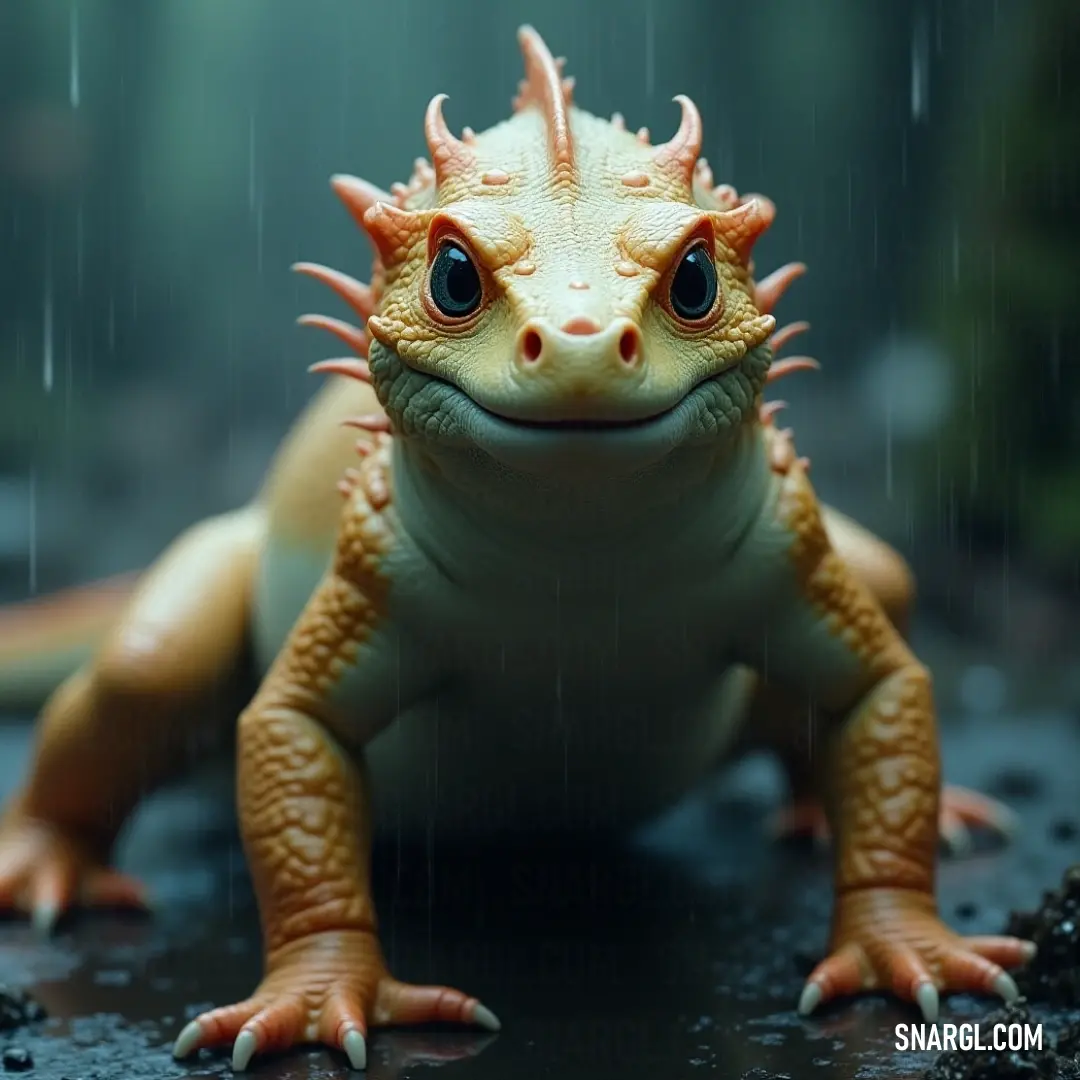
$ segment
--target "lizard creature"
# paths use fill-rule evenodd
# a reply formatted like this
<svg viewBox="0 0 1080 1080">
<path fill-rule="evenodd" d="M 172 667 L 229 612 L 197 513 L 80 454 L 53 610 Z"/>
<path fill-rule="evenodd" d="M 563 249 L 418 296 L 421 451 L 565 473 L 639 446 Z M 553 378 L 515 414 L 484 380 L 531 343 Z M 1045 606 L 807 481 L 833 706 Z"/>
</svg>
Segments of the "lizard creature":
<svg viewBox="0 0 1080 1080">
<path fill-rule="evenodd" d="M 194 732 L 236 736 L 238 817 L 260 911 L 266 973 L 250 998 L 199 1015 L 177 1037 L 175 1055 L 231 1044 L 233 1067 L 244 1070 L 255 1055 L 312 1042 L 338 1048 L 363 1069 L 373 1028 L 438 1020 L 500 1027 L 487 1006 L 457 989 L 409 985 L 388 972 L 372 900 L 370 852 L 377 831 L 523 836 L 531 830 L 624 831 L 672 806 L 738 744 L 740 730 L 783 749 L 814 703 L 821 739 L 809 775 L 833 836 L 836 896 L 829 953 L 808 978 L 798 1009 L 868 989 L 888 989 L 935 1017 L 941 991 L 1017 994 L 1007 970 L 1033 954 L 1030 943 L 1007 937 L 960 937 L 940 921 L 934 895 L 941 784 L 932 681 L 900 633 L 911 594 L 905 565 L 888 547 L 818 501 L 790 434 L 778 429 L 762 392 L 771 378 L 811 364 L 772 356 L 802 325 L 777 332 L 771 310 L 803 267 L 792 264 L 755 283 L 751 248 L 775 215 L 771 202 L 711 183 L 697 108 L 683 96 L 678 133 L 662 145 L 574 106 L 571 83 L 535 31 L 519 31 L 526 72 L 510 118 L 483 133 L 451 134 L 437 95 L 424 119 L 430 157 L 389 194 L 351 176 L 332 183 L 377 253 L 370 286 L 316 264 L 297 267 L 335 290 L 365 325 L 305 316 L 343 341 L 352 355 L 315 366 L 334 376 L 297 423 L 254 503 L 187 531 L 107 614 L 83 601 L 80 627 L 105 633 L 95 652 L 52 695 L 41 718 L 31 771 L 0 822 L 0 903 L 47 925 L 73 904 L 139 904 L 142 889 L 108 863 L 117 831 L 145 793 L 188 765 Z M 28 630 L 6 653 L 9 660 L 48 636 L 27 612 L 7 617 Z M 977 821 L 993 810 L 972 801 L 959 809 Z M 259 674 L 258 688 L 243 686 L 251 661 Z"/>
</svg>

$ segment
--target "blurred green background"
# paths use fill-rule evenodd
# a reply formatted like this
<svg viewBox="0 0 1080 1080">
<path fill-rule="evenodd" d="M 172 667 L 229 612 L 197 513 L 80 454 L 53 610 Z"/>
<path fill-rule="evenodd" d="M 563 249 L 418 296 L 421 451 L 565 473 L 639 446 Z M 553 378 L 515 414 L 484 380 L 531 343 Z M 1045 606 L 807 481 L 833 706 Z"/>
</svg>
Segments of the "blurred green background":
<svg viewBox="0 0 1080 1080">
<path fill-rule="evenodd" d="M 1080 705 L 1080 373 L 1080 313 L 1080 5 L 1074 0 L 766 0 L 752 5 L 700 0 L 575 0 L 370 3 L 365 0 L 0 0 L 0 594 L 12 599 L 146 563 L 188 522 L 248 498 L 283 432 L 318 383 L 304 368 L 329 353 L 327 340 L 295 328 L 294 317 L 326 303 L 320 288 L 289 273 L 292 260 L 310 258 L 367 277 L 369 251 L 326 185 L 332 172 L 355 172 L 383 186 L 406 177 L 423 146 L 422 111 L 434 92 L 449 92 L 449 123 L 483 129 L 505 116 L 521 70 L 514 29 L 532 21 L 577 79 L 576 102 L 602 115 L 618 110 L 659 137 L 678 123 L 672 94 L 686 92 L 700 105 L 716 179 L 770 195 L 780 214 L 758 252 L 760 272 L 797 257 L 811 264 L 777 314 L 814 323 L 805 347 L 825 368 L 781 384 L 792 424 L 821 494 L 898 545 L 920 575 L 921 649 L 937 665 L 948 700 L 976 710 L 1012 704 Z"/>
</svg>

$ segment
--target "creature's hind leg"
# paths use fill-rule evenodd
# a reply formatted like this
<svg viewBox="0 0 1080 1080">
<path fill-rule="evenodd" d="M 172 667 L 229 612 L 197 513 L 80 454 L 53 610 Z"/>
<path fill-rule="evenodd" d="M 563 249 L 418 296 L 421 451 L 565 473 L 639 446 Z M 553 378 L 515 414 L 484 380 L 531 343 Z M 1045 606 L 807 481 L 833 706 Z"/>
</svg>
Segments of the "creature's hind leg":
<svg viewBox="0 0 1080 1080">
<path fill-rule="evenodd" d="M 228 734 L 238 709 L 236 698 L 248 633 L 250 596 L 263 528 L 263 511 L 251 508 L 200 523 L 179 538 L 142 580 L 127 609 L 95 658 L 58 689 L 42 711 L 30 775 L 5 811 L 0 827 L 0 908 L 32 913 L 35 922 L 46 928 L 71 905 L 132 905 L 142 901 L 138 885 L 107 868 L 115 835 L 143 795 L 179 773 Z"/>
<path fill-rule="evenodd" d="M 746 727 L 758 743 L 765 742 L 779 757 L 789 780 L 792 801 L 772 820 L 772 831 L 779 836 L 810 834 L 823 841 L 828 833 L 822 806 L 813 794 L 815 761 L 812 720 L 805 705 L 793 701 L 780 690 L 764 682 L 758 686 Z M 874 594 L 891 621 L 904 636 L 908 632 L 914 596 L 914 581 L 908 566 L 896 551 L 852 520 L 830 508 L 824 508 L 825 524 L 834 548 Z M 946 786 L 941 794 L 940 833 L 949 850 L 964 851 L 970 846 L 969 826 L 986 827 L 1006 835 L 1012 831 L 1015 818 L 1005 806 L 967 789 Z"/>
</svg>

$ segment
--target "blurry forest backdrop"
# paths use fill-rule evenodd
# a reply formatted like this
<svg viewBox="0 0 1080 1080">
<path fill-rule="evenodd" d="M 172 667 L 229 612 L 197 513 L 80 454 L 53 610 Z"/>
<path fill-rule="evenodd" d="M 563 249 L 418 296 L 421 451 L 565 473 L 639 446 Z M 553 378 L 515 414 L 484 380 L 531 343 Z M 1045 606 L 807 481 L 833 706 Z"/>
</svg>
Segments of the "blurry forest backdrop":
<svg viewBox="0 0 1080 1080">
<path fill-rule="evenodd" d="M 1080 305 L 1080 5 L 1074 0 L 770 0 L 750 5 L 717 0 L 462 0 L 157 0 L 0 0 L 0 596 L 11 599 L 145 564 L 186 524 L 248 498 L 283 432 L 317 384 L 304 368 L 333 348 L 321 335 L 294 327 L 295 316 L 328 305 L 323 289 L 288 272 L 294 259 L 313 259 L 367 277 L 368 249 L 326 184 L 332 172 L 355 172 L 383 186 L 406 177 L 423 146 L 422 111 L 434 92 L 449 92 L 448 122 L 482 129 L 505 116 L 521 70 L 514 29 L 532 21 L 577 80 L 577 103 L 604 116 L 616 110 L 663 138 L 679 118 L 672 94 L 691 94 L 706 120 L 706 152 L 718 180 L 770 195 L 780 213 L 757 258 L 761 273 L 795 257 L 811 265 L 777 314 L 814 323 L 799 349 L 821 358 L 824 371 L 787 380 L 778 389 L 822 495 L 899 545 L 919 572 L 922 651 L 944 668 L 945 701 L 990 710 L 1010 701 L 1080 704 Z"/>
</svg>

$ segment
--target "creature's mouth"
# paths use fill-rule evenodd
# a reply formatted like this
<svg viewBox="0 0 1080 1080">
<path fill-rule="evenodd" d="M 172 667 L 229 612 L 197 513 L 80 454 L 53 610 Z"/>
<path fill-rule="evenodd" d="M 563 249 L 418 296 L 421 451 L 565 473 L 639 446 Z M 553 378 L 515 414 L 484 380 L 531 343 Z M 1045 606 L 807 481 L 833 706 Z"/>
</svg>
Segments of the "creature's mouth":
<svg viewBox="0 0 1080 1080">
<path fill-rule="evenodd" d="M 664 421 L 690 400 L 708 383 L 719 379 L 725 372 L 721 371 L 709 374 L 690 387 L 678 400 L 652 414 L 626 419 L 592 417 L 551 419 L 524 419 L 507 415 L 479 402 L 456 384 L 450 383 L 451 388 L 463 397 L 481 414 L 491 421 L 527 432 L 599 435 L 627 432 L 640 432 Z"/>
<path fill-rule="evenodd" d="M 651 468 L 679 447 L 713 438 L 718 427 L 713 412 L 727 396 L 723 386 L 727 372 L 722 370 L 699 381 L 676 401 L 660 411 L 632 419 L 588 418 L 545 420 L 512 418 L 502 415 L 481 404 L 456 385 L 447 384 L 447 392 L 471 442 L 511 468 L 527 472 L 556 472 L 586 483 Z"/>
<path fill-rule="evenodd" d="M 509 417 L 482 406 L 471 399 L 477 408 L 492 419 L 501 423 L 537 432 L 590 433 L 601 433 L 631 430 L 645 428 L 661 419 L 670 409 L 645 417 L 630 420 L 600 419 L 523 420 Z"/>
</svg>

